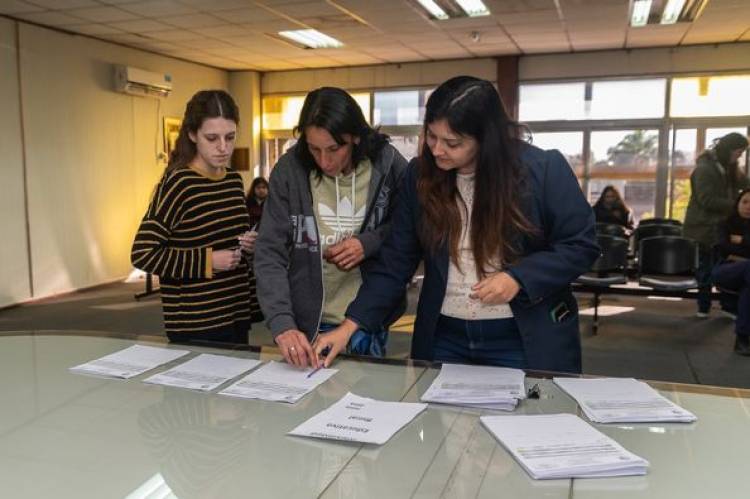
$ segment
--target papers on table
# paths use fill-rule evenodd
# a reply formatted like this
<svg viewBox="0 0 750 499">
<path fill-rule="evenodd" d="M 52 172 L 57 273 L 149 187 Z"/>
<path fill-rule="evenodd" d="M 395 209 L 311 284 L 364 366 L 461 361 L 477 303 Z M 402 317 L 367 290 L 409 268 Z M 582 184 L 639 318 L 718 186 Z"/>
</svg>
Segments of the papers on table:
<svg viewBox="0 0 750 499">
<path fill-rule="evenodd" d="M 70 370 L 77 373 L 99 375 L 127 379 L 191 353 L 186 350 L 179 350 L 139 345 L 134 345 L 127 348 L 93 361 L 69 368 Z"/>
<path fill-rule="evenodd" d="M 321 369 L 314 372 L 310 369 L 303 370 L 287 364 L 272 361 L 219 392 L 220 394 L 244 398 L 248 398 L 291 403 L 295 403 L 338 371 L 337 369 Z"/>
<path fill-rule="evenodd" d="M 184 363 L 161 373 L 152 376 L 142 381 L 149 383 L 207 391 L 211 391 L 227 381 L 240 375 L 258 366 L 262 361 L 250 359 L 243 359 L 211 354 L 202 354 Z"/>
<path fill-rule="evenodd" d="M 585 478 L 636 475 L 644 475 L 649 465 L 648 461 L 626 450 L 616 442 L 600 432 L 578 417 L 571 414 L 543 415 L 484 416 L 480 418 L 485 427 L 489 430 L 534 479 Z"/>
<path fill-rule="evenodd" d="M 675 404 L 661 395 L 655 390 L 645 383 L 631 378 L 604 378 L 592 379 L 570 378 L 557 378 L 553 380 L 558 386 L 576 400 L 589 420 L 602 423 L 623 422 L 691 422 L 697 419 L 695 415 Z"/>
<path fill-rule="evenodd" d="M 425 393 L 421 396 L 421 401 L 512 411 L 516 406 L 519 399 L 525 398 L 524 378 L 525 374 L 522 370 L 509 368 L 451 364 L 443 364 L 439 374 Z"/>
<path fill-rule="evenodd" d="M 426 409 L 427 405 L 418 403 L 387 402 L 370 399 L 347 393 L 344 397 L 327 409 L 322 411 L 288 433 L 291 435 L 358 442 L 382 445 L 388 441 L 395 433 Z"/>
</svg>

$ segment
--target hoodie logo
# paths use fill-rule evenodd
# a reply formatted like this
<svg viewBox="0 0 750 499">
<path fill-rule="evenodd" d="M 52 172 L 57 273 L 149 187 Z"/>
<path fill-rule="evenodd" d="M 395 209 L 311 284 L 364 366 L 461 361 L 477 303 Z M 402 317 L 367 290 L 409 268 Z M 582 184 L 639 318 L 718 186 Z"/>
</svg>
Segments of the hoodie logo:
<svg viewBox="0 0 750 499">
<path fill-rule="evenodd" d="M 321 228 L 322 235 L 321 240 L 323 246 L 333 245 L 355 234 L 360 228 L 365 216 L 366 208 L 364 204 L 357 213 L 353 215 L 353 207 L 349 197 L 345 197 L 338 202 L 338 221 L 336 211 L 322 202 L 318 204 L 318 211 L 322 224 L 325 226 Z"/>
</svg>

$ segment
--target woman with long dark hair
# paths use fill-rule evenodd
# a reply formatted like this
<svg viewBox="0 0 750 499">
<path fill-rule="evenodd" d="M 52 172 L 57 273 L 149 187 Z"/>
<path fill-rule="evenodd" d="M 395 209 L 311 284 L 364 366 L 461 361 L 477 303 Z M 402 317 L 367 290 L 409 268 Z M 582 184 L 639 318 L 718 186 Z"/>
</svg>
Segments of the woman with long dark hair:
<svg viewBox="0 0 750 499">
<path fill-rule="evenodd" d="M 731 291 L 737 294 L 736 320 L 735 329 L 736 336 L 734 350 L 738 354 L 745 356 L 750 356 L 750 189 L 744 189 L 738 197 L 731 215 L 720 227 L 720 239 L 718 247 L 720 262 L 712 271 L 712 282 L 725 291 Z"/>
<path fill-rule="evenodd" d="M 256 177 L 253 181 L 246 197 L 246 204 L 250 221 L 250 225 L 253 230 L 257 230 L 259 224 L 262 216 L 263 208 L 266 199 L 267 199 L 269 191 L 269 183 L 264 177 Z"/>
<path fill-rule="evenodd" d="M 585 271 L 598 256 L 592 210 L 584 198 L 572 170 L 558 151 L 542 151 L 523 141 L 523 129 L 509 118 L 492 83 L 465 75 L 444 82 L 429 97 L 426 107 L 423 145 L 420 156 L 410 165 L 394 211 L 392 230 L 379 255 L 378 262 L 347 311 L 344 323 L 336 330 L 319 336 L 315 344 L 316 354 L 325 356 L 323 363 L 328 366 L 345 344 L 352 330 L 374 328 L 391 307 L 423 258 L 425 271 L 412 340 L 411 356 L 418 359 L 579 372 L 581 367 L 577 306 L 568 284 Z"/>
<path fill-rule="evenodd" d="M 602 223 L 620 225 L 631 231 L 634 226 L 632 211 L 625 203 L 619 191 L 613 185 L 607 185 L 603 190 L 599 198 L 593 207 L 595 218 L 597 223 Z"/>
<path fill-rule="evenodd" d="M 157 185 L 132 247 L 131 260 L 135 267 L 159 276 L 166 334 L 172 342 L 195 339 L 247 344 L 250 325 L 250 302 L 249 267 L 245 257 L 253 248 L 241 176 L 228 166 L 235 143 L 239 112 L 231 96 L 223 90 L 198 91 L 188 102 L 176 145 L 163 176 Z"/>
<path fill-rule="evenodd" d="M 713 248 L 720 240 L 719 228 L 731 213 L 739 191 L 750 186 L 750 181 L 739 168 L 738 160 L 748 147 L 748 138 L 738 133 L 730 133 L 716 140 L 711 148 L 703 152 L 696 160 L 696 166 L 690 176 L 691 193 L 686 212 L 683 230 L 684 235 L 699 242 L 699 264 L 696 275 L 699 286 L 697 295 L 698 317 L 704 318 L 709 315 L 711 306 L 711 272 L 715 264 Z M 722 308 L 726 308 L 726 304 L 722 304 Z"/>
<path fill-rule="evenodd" d="M 406 167 L 406 160 L 389 144 L 387 136 L 370 127 L 356 101 L 343 89 L 324 87 L 307 94 L 296 129 L 298 143 L 279 159 L 271 174 L 269 196 L 265 204 L 255 257 L 259 301 L 268 327 L 287 362 L 299 366 L 318 365 L 310 344 L 319 333 L 332 328 L 344 321 L 344 313 L 363 281 L 368 279 L 369 270 L 390 227 L 391 206 Z M 355 331 L 343 347 L 355 354 L 383 356 L 387 338 L 387 328 L 402 310 L 398 305 L 405 293 L 405 287 L 391 308 L 369 332 Z"/>
</svg>

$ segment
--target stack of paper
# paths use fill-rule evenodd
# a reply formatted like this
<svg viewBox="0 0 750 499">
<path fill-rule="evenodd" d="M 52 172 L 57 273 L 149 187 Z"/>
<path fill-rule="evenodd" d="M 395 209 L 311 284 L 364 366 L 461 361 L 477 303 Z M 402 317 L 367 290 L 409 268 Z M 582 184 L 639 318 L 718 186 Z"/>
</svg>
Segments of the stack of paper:
<svg viewBox="0 0 750 499">
<path fill-rule="evenodd" d="M 525 374 L 522 370 L 509 368 L 451 364 L 443 364 L 439 374 L 425 393 L 421 396 L 421 401 L 511 411 L 516 407 L 519 399 L 525 398 L 524 378 Z"/>
<path fill-rule="evenodd" d="M 645 475 L 649 465 L 648 461 L 628 451 L 575 415 L 569 414 L 554 414 L 548 415 L 484 416 L 479 419 L 534 479 L 589 478 L 634 475 Z"/>
<path fill-rule="evenodd" d="M 670 401 L 661 395 L 647 384 L 631 378 L 604 378 L 592 379 L 570 378 L 557 378 L 553 380 L 558 386 L 576 400 L 589 420 L 602 423 L 625 422 L 692 422 L 697 419 L 695 415 Z"/>
<path fill-rule="evenodd" d="M 291 403 L 295 403 L 337 372 L 337 369 L 302 370 L 288 364 L 271 361 L 264 366 L 249 374 L 237 382 L 220 391 L 219 394 L 237 397 Z"/>
<path fill-rule="evenodd" d="M 233 358 L 225 356 L 208 354 L 202 354 L 169 370 L 152 376 L 142 381 L 148 383 L 179 387 L 205 391 L 213 390 L 222 384 L 254 368 L 262 362 L 258 360 Z"/>
<path fill-rule="evenodd" d="M 395 433 L 426 409 L 427 405 L 418 403 L 386 402 L 370 399 L 347 393 L 344 397 L 327 409 L 322 411 L 288 433 L 292 435 L 337 440 L 342 440 L 381 445 L 388 441 Z"/>
<path fill-rule="evenodd" d="M 84 374 L 90 374 L 114 377 L 127 379 L 191 353 L 186 350 L 178 350 L 138 345 L 134 345 L 125 349 L 93 361 L 69 368 L 74 372 Z"/>
</svg>

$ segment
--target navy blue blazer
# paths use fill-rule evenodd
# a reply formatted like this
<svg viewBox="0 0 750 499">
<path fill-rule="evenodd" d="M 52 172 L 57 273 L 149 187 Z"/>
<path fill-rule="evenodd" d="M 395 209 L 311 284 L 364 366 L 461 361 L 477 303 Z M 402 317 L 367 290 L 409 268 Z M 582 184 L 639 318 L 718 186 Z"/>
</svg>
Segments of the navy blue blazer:
<svg viewBox="0 0 750 499">
<path fill-rule="evenodd" d="M 595 221 L 592 209 L 583 195 L 572 169 L 559 151 L 545 151 L 525 143 L 520 151 L 524 175 L 522 202 L 524 212 L 530 222 L 539 230 L 521 240 L 522 257 L 506 269 L 520 284 L 521 290 L 510 304 L 521 335 L 529 369 L 581 373 L 581 352 L 577 303 L 570 289 L 570 283 L 589 269 L 599 254 L 595 236 Z M 398 195 L 392 216 L 391 232 L 381 247 L 378 259 L 347 311 L 347 316 L 369 331 L 380 330 L 384 318 L 396 303 L 423 258 L 425 274 L 419 301 L 411 348 L 411 358 L 433 360 L 433 338 L 446 290 L 449 262 L 449 252 L 446 245 L 433 253 L 422 247 L 417 230 L 421 221 L 421 210 L 417 195 L 417 162 L 412 159 Z M 554 312 L 566 309 L 570 312 L 562 318 Z"/>
</svg>

